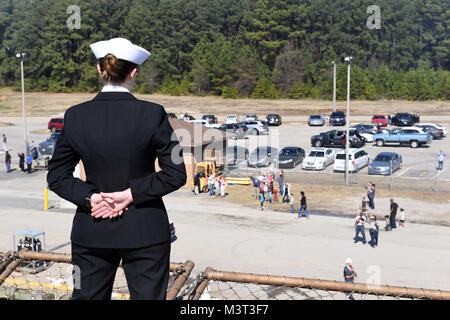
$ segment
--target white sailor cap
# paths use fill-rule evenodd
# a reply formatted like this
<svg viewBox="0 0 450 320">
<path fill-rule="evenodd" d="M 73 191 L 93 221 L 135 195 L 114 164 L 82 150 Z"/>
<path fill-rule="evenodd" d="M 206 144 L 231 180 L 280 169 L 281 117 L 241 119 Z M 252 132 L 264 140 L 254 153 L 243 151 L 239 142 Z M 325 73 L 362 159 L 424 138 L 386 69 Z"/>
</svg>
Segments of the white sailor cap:
<svg viewBox="0 0 450 320">
<path fill-rule="evenodd" d="M 345 261 L 346 264 L 352 264 L 352 259 L 351 258 L 347 258 Z"/>
<path fill-rule="evenodd" d="M 115 38 L 105 41 L 101 41 L 91 44 L 90 47 L 97 59 L 104 58 L 108 54 L 113 54 L 119 59 L 125 60 L 136 64 L 140 65 L 150 56 L 150 52 L 138 46 L 133 44 L 128 40 L 124 38 Z"/>
</svg>

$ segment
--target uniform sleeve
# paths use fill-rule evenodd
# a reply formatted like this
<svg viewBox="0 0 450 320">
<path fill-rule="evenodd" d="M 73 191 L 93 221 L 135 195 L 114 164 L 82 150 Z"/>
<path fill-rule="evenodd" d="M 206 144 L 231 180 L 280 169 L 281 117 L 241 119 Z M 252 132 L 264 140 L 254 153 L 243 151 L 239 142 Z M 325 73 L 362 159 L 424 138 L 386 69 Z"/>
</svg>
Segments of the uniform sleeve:
<svg viewBox="0 0 450 320">
<path fill-rule="evenodd" d="M 165 195 L 174 191 L 185 185 L 187 180 L 185 165 L 183 159 L 183 153 L 177 137 L 174 132 L 169 122 L 165 111 L 162 107 L 159 116 L 159 126 L 157 130 L 153 135 L 151 145 L 155 147 L 159 165 L 161 170 L 141 178 L 131 179 L 129 182 L 134 204 L 141 205 L 146 202 L 160 198 Z"/>
<path fill-rule="evenodd" d="M 48 168 L 47 181 L 49 189 L 53 191 L 62 198 L 67 200 L 82 208 L 87 212 L 91 210 L 85 206 L 85 198 L 90 194 L 95 192 L 95 187 L 73 176 L 74 170 L 80 159 L 80 157 L 73 148 L 66 136 L 65 127 L 60 131 L 60 135 L 55 145 L 55 149 L 52 157 L 48 163 Z M 67 117 L 67 111 L 64 116 L 64 120 L 65 126 L 70 123 Z"/>
</svg>

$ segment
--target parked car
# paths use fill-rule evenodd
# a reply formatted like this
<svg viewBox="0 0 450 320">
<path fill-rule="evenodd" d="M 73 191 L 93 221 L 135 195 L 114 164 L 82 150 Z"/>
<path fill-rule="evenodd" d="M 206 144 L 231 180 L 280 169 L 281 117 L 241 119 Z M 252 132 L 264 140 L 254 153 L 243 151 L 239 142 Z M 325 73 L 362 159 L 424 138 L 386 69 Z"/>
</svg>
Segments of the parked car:
<svg viewBox="0 0 450 320">
<path fill-rule="evenodd" d="M 235 123 L 225 123 L 227 124 L 223 124 L 218 127 L 219 130 L 225 131 L 231 134 L 234 134 L 236 139 L 241 139 L 245 137 L 246 133 L 244 127 L 239 124 Z"/>
<path fill-rule="evenodd" d="M 187 122 L 195 124 L 206 125 L 208 123 L 207 120 L 203 120 L 204 119 L 200 120 L 187 120 Z"/>
<path fill-rule="evenodd" d="M 351 172 L 357 172 L 365 166 L 369 165 L 370 161 L 370 156 L 363 149 L 351 148 L 349 150 L 349 157 L 348 170 Z M 333 166 L 334 171 L 346 171 L 346 165 L 345 167 L 346 157 L 346 150 L 342 150 L 337 153 L 334 160 L 334 168 Z"/>
<path fill-rule="evenodd" d="M 324 124 L 324 120 L 322 116 L 320 115 L 311 115 L 309 116 L 308 125 L 311 126 L 323 126 Z"/>
<path fill-rule="evenodd" d="M 415 122 L 411 114 L 407 113 L 397 113 L 391 120 L 391 125 L 402 126 L 410 126 L 414 125 Z"/>
<path fill-rule="evenodd" d="M 301 167 L 306 170 L 310 169 L 311 170 L 323 170 L 329 165 L 333 163 L 335 155 L 335 151 L 330 148 L 313 148 L 308 155 L 308 156 L 304 158 Z"/>
<path fill-rule="evenodd" d="M 388 124 L 387 121 L 386 117 L 383 115 L 373 115 L 372 118 L 372 123 L 378 125 L 382 127 L 387 127 Z"/>
<path fill-rule="evenodd" d="M 315 147 L 343 147 L 342 141 L 342 137 L 346 130 L 330 130 L 330 131 L 322 133 L 315 135 L 311 137 L 311 145 Z M 350 135 L 349 139 L 350 147 L 355 147 L 359 148 L 365 145 L 366 139 L 362 137 L 356 129 L 349 130 Z"/>
<path fill-rule="evenodd" d="M 238 120 L 238 116 L 236 115 L 226 115 L 225 119 L 225 123 L 227 124 L 232 123 L 236 123 L 240 122 Z"/>
<path fill-rule="evenodd" d="M 53 133 L 57 133 L 55 132 L 61 131 L 64 126 L 64 119 L 62 118 L 51 118 L 48 124 L 48 129 Z"/>
<path fill-rule="evenodd" d="M 248 133 L 254 135 L 267 134 L 269 133 L 268 124 L 266 121 L 258 120 L 253 120 L 249 121 L 243 121 L 242 124 L 244 124 L 248 129 Z"/>
<path fill-rule="evenodd" d="M 54 151 L 55 145 L 60 135 L 60 132 L 58 132 L 51 134 L 46 140 L 38 144 L 38 151 L 40 155 L 47 155 L 51 156 L 52 155 Z"/>
<path fill-rule="evenodd" d="M 345 113 L 340 111 L 336 112 L 333 112 L 330 116 L 330 123 L 334 124 L 332 125 L 335 126 L 344 126 L 346 123 L 345 117 Z"/>
<path fill-rule="evenodd" d="M 429 126 L 434 128 L 438 130 L 442 130 L 443 136 L 446 137 L 448 132 L 447 127 L 437 124 L 429 123 L 422 123 L 421 125 L 425 126 Z"/>
<path fill-rule="evenodd" d="M 363 133 L 368 133 L 373 135 L 381 132 L 381 129 L 379 125 L 373 124 L 367 124 L 361 123 L 363 124 L 359 124 L 350 126 L 350 128 L 354 128 L 357 129 L 360 134 Z"/>
<path fill-rule="evenodd" d="M 204 115 L 202 116 L 202 120 L 206 120 L 209 124 L 217 124 L 217 118 L 213 115 L 209 114 L 211 115 Z"/>
<path fill-rule="evenodd" d="M 177 118 L 175 114 L 173 113 L 169 113 L 171 112 L 167 113 L 168 118 L 170 119 L 173 118 L 171 119 L 176 119 Z"/>
<path fill-rule="evenodd" d="M 426 144 L 430 144 L 432 140 L 430 133 L 417 133 L 417 131 L 412 129 L 397 129 L 399 128 L 390 130 L 388 133 L 383 133 L 374 135 L 374 140 L 379 147 L 389 144 L 401 145 L 408 144 L 413 148 L 416 148 L 422 145 Z"/>
<path fill-rule="evenodd" d="M 305 156 L 305 152 L 302 148 L 296 147 L 285 147 L 279 152 L 277 161 L 279 169 L 280 168 L 295 168 L 298 164 L 302 163 L 303 160 Z"/>
<path fill-rule="evenodd" d="M 370 164 L 368 170 L 368 174 L 390 175 L 392 171 L 392 173 L 400 169 L 402 165 L 402 158 L 400 154 L 389 152 L 383 152 L 378 154 L 375 158 Z"/>
<path fill-rule="evenodd" d="M 278 154 L 278 149 L 270 146 L 260 146 L 255 149 L 249 156 L 247 161 L 247 165 L 250 167 L 266 167 L 270 165 L 276 158 Z"/>
<path fill-rule="evenodd" d="M 247 160 L 248 158 L 249 153 L 247 148 L 234 145 L 236 146 L 230 146 L 227 148 L 226 159 L 228 165 L 235 165 L 239 163 Z"/>
<path fill-rule="evenodd" d="M 257 120 L 257 118 L 256 114 L 247 114 L 242 117 L 242 122 L 246 121 Z"/>
<path fill-rule="evenodd" d="M 282 123 L 282 119 L 280 115 L 276 114 L 268 114 L 266 118 L 266 122 L 267 122 L 269 126 L 280 126 Z"/>
</svg>

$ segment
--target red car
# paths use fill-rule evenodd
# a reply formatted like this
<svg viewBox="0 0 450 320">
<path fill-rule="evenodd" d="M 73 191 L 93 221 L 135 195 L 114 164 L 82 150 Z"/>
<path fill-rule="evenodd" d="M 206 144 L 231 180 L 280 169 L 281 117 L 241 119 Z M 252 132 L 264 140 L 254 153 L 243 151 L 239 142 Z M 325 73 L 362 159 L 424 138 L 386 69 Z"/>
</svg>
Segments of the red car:
<svg viewBox="0 0 450 320">
<path fill-rule="evenodd" d="M 64 125 L 64 119 L 62 118 L 51 118 L 48 125 L 48 129 L 53 133 L 58 132 L 56 131 L 61 131 Z"/>
<path fill-rule="evenodd" d="M 378 125 L 382 127 L 387 127 L 387 121 L 384 115 L 373 115 L 372 119 L 372 123 Z"/>
</svg>

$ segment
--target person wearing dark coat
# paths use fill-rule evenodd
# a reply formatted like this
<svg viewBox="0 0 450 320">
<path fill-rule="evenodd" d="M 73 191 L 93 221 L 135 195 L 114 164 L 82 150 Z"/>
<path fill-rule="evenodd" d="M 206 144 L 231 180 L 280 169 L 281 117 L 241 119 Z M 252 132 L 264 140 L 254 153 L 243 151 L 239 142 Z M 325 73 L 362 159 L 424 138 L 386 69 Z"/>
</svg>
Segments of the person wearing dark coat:
<svg viewBox="0 0 450 320">
<path fill-rule="evenodd" d="M 170 229 L 168 217 L 162 197 L 185 185 L 187 177 L 181 148 L 170 124 L 165 110 L 161 105 L 138 99 L 130 93 L 139 67 L 151 53 L 122 38 L 107 40 L 92 44 L 91 48 L 99 62 L 96 68 L 103 79 L 104 87 L 92 100 L 71 107 L 64 113 L 64 126 L 56 143 L 53 155 L 48 164 L 47 182 L 50 190 L 77 206 L 71 233 L 72 251 L 72 263 L 79 276 L 79 283 L 74 288 L 72 300 L 110 300 L 117 267 L 121 262 L 127 281 L 131 299 L 165 300 L 168 283 L 170 251 Z M 73 176 L 74 169 L 81 159 L 85 170 L 86 181 Z M 161 171 L 155 171 L 156 157 Z"/>
<path fill-rule="evenodd" d="M 25 158 L 24 153 L 18 153 L 19 159 L 19 166 L 22 172 L 25 172 L 25 168 L 24 166 L 25 162 Z"/>
</svg>

